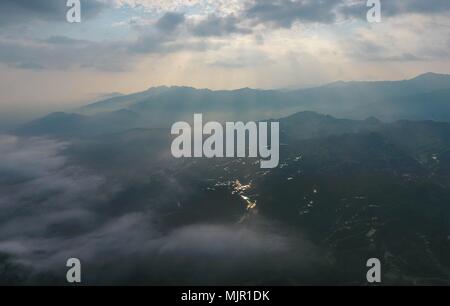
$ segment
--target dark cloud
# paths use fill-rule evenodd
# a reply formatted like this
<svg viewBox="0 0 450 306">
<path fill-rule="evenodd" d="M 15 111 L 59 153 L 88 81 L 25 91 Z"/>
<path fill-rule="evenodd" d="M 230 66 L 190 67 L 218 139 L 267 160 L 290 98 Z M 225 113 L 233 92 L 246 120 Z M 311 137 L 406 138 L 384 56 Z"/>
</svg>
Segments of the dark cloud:
<svg viewBox="0 0 450 306">
<path fill-rule="evenodd" d="M 93 41 L 74 39 L 64 36 L 53 36 L 46 39 L 22 38 L 0 38 L 0 62 L 15 68 L 36 70 L 47 69 L 53 69 L 57 70 L 73 68 L 89 68 L 111 72 L 121 72 L 131 68 L 140 55 L 149 54 L 166 54 L 183 50 L 205 50 L 210 46 L 207 42 L 200 40 L 187 41 L 182 38 L 182 34 L 190 34 L 186 26 L 180 29 L 185 23 L 185 15 L 174 13 L 165 13 L 152 27 L 138 28 L 138 38 L 133 41 Z"/>
<path fill-rule="evenodd" d="M 156 53 L 169 51 L 166 45 L 174 41 L 179 35 L 176 30 L 184 24 L 185 18 L 183 14 L 169 12 L 166 13 L 156 22 L 154 27 L 141 29 L 140 35 L 136 41 L 130 43 L 127 47 L 131 53 Z"/>
<path fill-rule="evenodd" d="M 195 22 L 189 22 L 183 14 L 170 12 L 165 14 L 156 22 L 154 27 L 141 29 L 140 35 L 136 41 L 129 43 L 127 48 L 131 53 L 148 54 L 156 53 L 165 54 L 185 50 L 201 51 L 213 46 L 201 38 L 213 36 L 223 36 L 236 33 L 243 34 L 251 33 L 251 30 L 238 25 L 239 19 L 232 15 L 221 17 L 214 15 L 210 15 L 206 18 Z"/>
<path fill-rule="evenodd" d="M 240 20 L 234 15 L 230 15 L 222 17 L 212 14 L 205 19 L 193 25 L 191 30 L 194 35 L 199 36 L 223 36 L 231 34 L 248 34 L 252 32 L 251 29 L 244 27 L 239 25 Z"/>
<path fill-rule="evenodd" d="M 396 13 L 412 13 L 427 14 L 441 13 L 450 11 L 450 2 L 446 0 L 429 0 L 425 1 L 417 0 L 405 0 L 401 1 L 391 1 L 383 3 L 384 7 L 388 14 L 394 15 Z"/>
<path fill-rule="evenodd" d="M 213 36 L 224 36 L 232 34 L 247 34 L 253 32 L 249 29 L 239 25 L 239 19 L 232 15 L 222 17 L 212 14 L 199 21 L 189 22 L 183 14 L 174 13 L 170 12 L 163 15 L 155 24 L 154 28 L 146 28 L 141 31 L 140 35 L 136 41 L 128 44 L 128 49 L 131 53 L 150 54 L 154 53 L 165 54 L 185 50 L 203 51 L 214 46 L 202 38 Z"/>
<path fill-rule="evenodd" d="M 52 22 L 57 21 L 66 21 L 66 14 L 68 9 L 66 5 L 67 0 L 2 0 L 0 3 L 0 25 L 13 25 L 23 23 L 28 23 L 36 21 Z M 96 15 L 104 9 L 112 5 L 112 1 L 92 0 L 81 0 L 83 18 L 90 18 Z"/>
<path fill-rule="evenodd" d="M 147 54 L 162 53 L 167 51 L 169 43 L 174 41 L 174 37 L 167 33 L 156 31 L 151 30 L 143 33 L 139 36 L 137 40 L 131 43 L 127 47 L 128 51 L 132 54 Z"/>
<path fill-rule="evenodd" d="M 335 10 L 338 5 L 342 4 L 343 0 L 300 0 L 296 1 L 286 0 L 278 0 L 274 1 L 268 0 L 257 0 L 247 7 L 245 14 L 246 17 L 254 20 L 260 23 L 268 23 L 279 27 L 290 28 L 294 22 L 311 23 L 333 23 L 337 18 Z"/>
<path fill-rule="evenodd" d="M 122 56 L 123 47 L 112 43 L 94 42 L 69 38 L 64 36 L 53 36 L 43 40 L 23 35 L 23 29 L 13 29 L 8 26 L 33 25 L 36 21 L 43 22 L 65 22 L 68 8 L 65 0 L 5 0 L 0 2 L 0 24 L 5 31 L 0 40 L 0 62 L 12 67 L 31 70 L 54 69 L 66 69 L 72 67 L 90 67 L 96 69 L 110 71 L 121 71 L 126 70 L 127 62 L 117 60 Z M 113 4 L 113 0 L 81 0 L 82 10 L 82 18 L 90 18 L 96 15 Z"/>
<path fill-rule="evenodd" d="M 394 1 L 381 1 L 382 12 L 382 16 L 387 17 L 391 17 L 399 15 L 412 13 L 425 15 L 449 12 L 450 10 L 450 1 L 444 0 L 429 0 L 425 1 L 421 0 L 398 0 Z M 353 17 L 365 19 L 368 9 L 365 1 L 359 1 L 361 2 L 351 3 L 341 6 L 339 11 L 346 17 Z"/>
<path fill-rule="evenodd" d="M 194 30 L 202 35 L 207 36 L 209 32 L 207 26 L 212 26 L 211 32 L 215 35 L 221 35 L 228 32 L 234 33 L 247 32 L 232 25 L 249 18 L 262 23 L 270 23 L 277 26 L 289 27 L 296 21 L 306 23 L 316 22 L 321 23 L 333 23 L 339 16 L 365 18 L 367 11 L 366 1 L 334 0 L 256 0 L 249 3 L 240 18 L 229 16 L 221 18 L 213 15 L 199 24 Z M 0 4 L 0 24 L 15 24 L 32 22 L 37 20 L 44 21 L 64 21 L 67 9 L 65 0 L 2 0 Z M 394 16 L 408 13 L 431 14 L 446 12 L 450 10 L 450 2 L 446 0 L 399 0 L 395 1 L 382 1 L 383 16 Z M 103 10 L 113 5 L 114 1 L 106 0 L 81 0 L 84 17 L 89 18 L 96 15 Z M 179 25 L 185 22 L 185 16 L 179 13 L 169 12 L 159 20 L 156 26 L 164 31 L 172 31 Z"/>
<path fill-rule="evenodd" d="M 177 27 L 185 22 L 185 16 L 182 14 L 170 12 L 169 12 L 165 14 L 157 21 L 156 26 L 160 31 L 168 33 L 173 32 Z"/>
<path fill-rule="evenodd" d="M 204 51 L 213 45 L 205 41 L 192 39 L 195 34 L 193 28 L 195 29 L 197 25 L 188 24 L 188 23 L 184 15 L 170 12 L 165 14 L 156 22 L 154 27 L 141 29 L 140 35 L 136 41 L 127 44 L 127 50 L 132 54 L 166 54 L 176 52 L 182 50 Z"/>
<path fill-rule="evenodd" d="M 334 0 L 274 0 L 256 0 L 249 2 L 243 11 L 235 15 L 220 16 L 216 14 L 211 14 L 201 19 L 189 19 L 182 13 L 168 12 L 163 15 L 152 25 L 133 25 L 138 34 L 134 41 L 126 40 L 113 42 L 109 41 L 91 41 L 74 39 L 60 35 L 41 40 L 20 35 L 5 35 L 0 38 L 0 62 L 12 67 L 35 70 L 50 69 L 89 68 L 110 72 L 125 71 L 131 69 L 141 56 L 148 54 L 163 55 L 183 50 L 202 51 L 220 47 L 206 38 L 219 37 L 236 34 L 243 35 L 253 33 L 252 25 L 265 24 L 275 27 L 289 28 L 295 23 L 320 23 L 331 24 L 343 18 L 365 18 L 367 13 L 366 1 Z M 0 14 L 5 15 L 4 21 L 17 15 L 17 20 L 55 20 L 55 18 L 64 18 L 65 1 L 17 1 L 7 0 L 0 3 Z M 438 0 L 422 1 L 418 0 L 404 1 L 382 1 L 382 12 L 384 17 L 410 13 L 430 14 L 448 12 L 450 8 L 450 1 Z M 428 56 L 412 52 L 401 54 L 383 54 L 368 43 L 369 51 L 357 50 L 366 48 L 358 45 L 351 47 L 352 56 L 372 60 L 386 58 L 411 61 L 431 57 L 438 57 L 438 51 Z M 87 15 L 94 15 L 112 3 L 110 1 L 97 1 L 82 3 Z M 239 67 L 249 62 L 238 58 L 232 61 L 217 61 L 216 66 Z"/>
<path fill-rule="evenodd" d="M 290 28 L 295 22 L 306 23 L 318 23 L 331 24 L 342 18 L 352 18 L 365 19 L 368 11 L 367 1 L 363 0 L 359 1 L 341 0 L 278 0 L 274 1 L 268 0 L 255 0 L 248 5 L 243 14 L 245 18 L 249 18 L 258 23 L 264 23 L 279 27 Z M 382 13 L 383 17 L 391 17 L 404 14 L 414 13 L 426 15 L 447 12 L 450 10 L 450 2 L 446 0 L 431 0 L 427 1 L 419 0 L 397 0 L 395 1 L 381 1 Z"/>
</svg>

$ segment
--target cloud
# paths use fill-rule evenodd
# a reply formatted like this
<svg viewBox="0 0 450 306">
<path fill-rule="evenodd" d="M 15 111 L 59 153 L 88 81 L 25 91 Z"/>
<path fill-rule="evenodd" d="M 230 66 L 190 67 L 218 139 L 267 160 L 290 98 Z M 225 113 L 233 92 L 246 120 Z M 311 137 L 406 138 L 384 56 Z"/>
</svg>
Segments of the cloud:
<svg viewBox="0 0 450 306">
<path fill-rule="evenodd" d="M 244 11 L 243 16 L 251 19 L 257 23 L 268 24 L 276 27 L 289 28 L 296 22 L 304 24 L 312 23 L 327 24 L 332 24 L 349 18 L 366 19 L 368 8 L 366 1 L 358 0 L 273 0 L 257 0 L 250 1 Z M 450 2 L 445 0 L 431 0 L 427 1 L 417 0 L 398 0 L 394 1 L 381 1 L 382 5 L 382 16 L 387 17 L 392 17 L 407 14 L 417 14 L 424 15 L 448 13 L 450 10 Z"/>
<path fill-rule="evenodd" d="M 36 21 L 51 22 L 65 21 L 68 8 L 67 8 L 65 0 L 2 0 L 0 3 L 0 25 L 14 25 L 22 23 L 31 23 Z M 95 16 L 100 12 L 105 9 L 112 6 L 113 2 L 112 0 L 81 0 L 82 10 L 84 18 L 91 18 Z"/>
<path fill-rule="evenodd" d="M 338 5 L 342 3 L 342 0 L 300 0 L 296 1 L 286 0 L 278 0 L 274 1 L 266 0 L 256 0 L 246 8 L 245 16 L 259 23 L 267 23 L 278 27 L 289 28 L 296 22 L 309 23 L 313 22 L 322 23 L 332 23 L 336 21 L 337 17 L 335 10 Z"/>
<path fill-rule="evenodd" d="M 182 26 L 185 22 L 185 15 L 172 12 L 166 13 L 155 22 L 153 27 L 147 27 L 140 28 L 140 34 L 136 41 L 128 43 L 127 49 L 132 53 L 148 54 L 159 53 L 169 53 L 183 48 L 181 43 L 172 44 L 178 40 L 180 33 L 176 30 Z"/>
<path fill-rule="evenodd" d="M 197 40 L 189 35 L 189 30 L 186 25 L 184 15 L 176 13 L 166 13 L 151 25 L 136 26 L 137 38 L 133 40 L 105 41 L 95 41 L 76 39 L 61 35 L 51 36 L 46 39 L 39 39 L 31 37 L 0 36 L 0 62 L 12 67 L 21 69 L 36 70 L 48 69 L 53 70 L 64 70 L 72 68 L 86 68 L 109 72 L 120 72 L 130 70 L 142 55 L 154 54 L 163 55 L 184 50 L 199 51 L 207 49 L 211 44 L 203 40 Z M 183 39 L 183 34 L 189 36 Z"/>
<path fill-rule="evenodd" d="M 161 31 L 163 32 L 170 33 L 172 32 L 180 25 L 185 22 L 185 16 L 182 14 L 180 14 L 172 12 L 169 12 L 165 14 L 156 22 L 156 27 Z"/>
<path fill-rule="evenodd" d="M 213 0 L 215 1 L 207 0 L 115 0 L 119 6 L 129 6 L 135 8 L 143 8 L 147 11 L 160 13 L 171 12 L 193 11 L 197 13 L 208 14 L 215 13 L 221 15 L 225 15 L 234 14 L 240 11 L 247 0 Z"/>
<path fill-rule="evenodd" d="M 192 26 L 191 30 L 194 35 L 207 37 L 210 36 L 223 36 L 233 34 L 249 34 L 252 32 L 251 29 L 239 25 L 239 19 L 233 15 L 229 15 L 224 17 L 211 14 L 206 18 L 198 22 Z"/>
<path fill-rule="evenodd" d="M 31 278 L 37 282 L 44 273 L 64 282 L 66 259 L 73 257 L 79 258 L 83 264 L 83 278 L 85 284 L 189 284 L 193 285 L 212 284 L 240 284 L 271 281 L 275 283 L 290 276 L 306 280 L 316 268 L 326 264 L 320 250 L 297 233 L 296 237 L 278 233 L 265 225 L 252 226 L 201 224 L 183 226 L 168 233 L 161 232 L 157 227 L 157 222 L 151 212 L 125 214 L 113 219 L 90 232 L 67 239 L 63 237 L 37 237 L 29 238 L 19 237 L 15 240 L 0 243 L 0 250 L 15 258 L 14 264 L 23 264 L 24 268 L 32 267 L 34 274 Z"/>
<path fill-rule="evenodd" d="M 97 210 L 110 199 L 119 189 L 118 185 L 108 184 L 103 177 L 90 173 L 84 169 L 70 162 L 68 157 L 63 153 L 68 149 L 69 143 L 43 138 L 22 138 L 14 136 L 0 135 L 0 151 L 2 158 L 0 162 L 0 221 L 0 253 L 10 255 L 17 264 L 39 268 L 39 259 L 51 256 L 49 252 L 61 252 L 56 249 L 46 249 L 51 241 L 55 242 L 52 247 L 60 247 L 57 241 L 70 241 L 71 238 L 90 231 L 94 225 L 99 226 L 103 217 Z M 5 281 L 0 274 L 0 282 Z M 47 241 L 47 244 L 40 244 L 41 241 Z"/>
<path fill-rule="evenodd" d="M 450 31 L 448 27 L 443 27 L 439 25 L 439 19 L 428 16 L 415 16 L 403 15 L 398 17 L 376 25 L 376 28 L 372 27 L 363 27 L 354 30 L 351 36 L 342 37 L 339 42 L 343 51 L 351 60 L 365 62 L 396 62 L 400 63 L 409 62 L 424 62 L 444 60 L 450 59 L 450 53 L 448 50 L 448 41 L 442 39 L 449 36 Z M 435 30 L 439 27 L 439 31 Z"/>
<path fill-rule="evenodd" d="M 0 240 L 7 240 L 15 236 L 54 235 L 47 231 L 53 226 L 66 222 L 72 222 L 74 229 L 83 230 L 83 223 L 93 216 L 91 205 L 101 203 L 108 199 L 108 194 L 115 191 L 115 187 L 106 185 L 104 178 L 89 173 L 82 168 L 70 163 L 63 153 L 69 144 L 44 138 L 23 138 L 2 135 L 0 139 L 0 150 L 2 157 L 0 164 L 0 179 L 2 187 L 0 191 L 1 221 Z"/>
<path fill-rule="evenodd" d="M 74 76 L 94 74 L 105 79 L 127 75 L 121 86 L 120 91 L 136 91 L 149 85 L 143 83 L 189 85 L 202 87 L 227 88 L 252 86 L 270 88 L 281 86 L 310 86 L 291 68 L 292 54 L 301 52 L 302 56 L 295 60 L 305 75 L 319 75 L 312 83 L 321 83 L 347 77 L 340 72 L 346 64 L 349 75 L 354 74 L 362 78 L 386 77 L 379 72 L 387 69 L 354 69 L 364 61 L 398 63 L 409 70 L 434 60 L 443 61 L 448 59 L 447 31 L 428 22 L 432 19 L 446 24 L 447 1 L 382 1 L 383 23 L 374 25 L 364 21 L 367 12 L 366 1 L 354 0 L 300 0 L 292 1 L 282 0 L 268 1 L 260 0 L 238 1 L 161 1 L 135 0 L 114 2 L 115 13 L 106 14 L 88 24 L 51 29 L 46 25 L 37 24 L 36 31 L 2 31 L 0 38 L 0 62 L 5 69 L 4 78 L 8 78 L 9 70 L 21 75 L 21 81 L 34 92 L 34 82 L 29 82 L 27 76 L 38 72 L 48 80 L 63 72 Z M 414 36 L 398 31 L 397 20 L 410 18 L 409 27 L 416 29 L 418 24 L 435 31 L 415 31 Z M 381 32 L 376 39 L 358 35 L 360 30 Z M 101 89 L 93 88 L 89 91 L 115 91 L 110 82 L 104 81 Z M 25 100 L 30 99 L 13 92 L 3 100 Z M 228 74 L 222 79 L 212 79 L 205 76 L 217 72 Z M 255 50 L 254 55 L 263 57 L 253 59 L 251 54 L 245 52 L 250 49 Z M 279 63 L 265 67 L 267 58 Z M 78 100 L 87 100 L 86 94 L 80 92 Z M 86 26 L 96 26 L 85 36 Z M 48 96 L 56 92 L 48 85 Z M 150 70 L 159 77 L 148 78 Z M 389 38 L 392 32 L 398 32 L 394 40 Z M 230 74 L 241 68 L 239 76 Z M 405 75 L 397 66 L 401 78 Z M 54 101 L 60 98 L 48 97 Z M 110 24 L 113 31 L 107 30 Z M 444 47 L 439 41 L 446 42 Z"/>
<path fill-rule="evenodd" d="M 134 58 L 128 58 L 127 46 L 120 42 L 99 42 L 84 40 L 73 39 L 65 36 L 52 36 L 47 39 L 19 38 L 0 38 L 0 62 L 12 67 L 24 69 L 39 70 L 45 69 L 62 70 L 73 68 L 89 68 L 104 71 L 123 71 L 129 69 L 134 62 Z"/>
<path fill-rule="evenodd" d="M 184 51 L 188 50 L 195 51 L 202 51 L 213 45 L 204 39 L 213 36 L 225 36 L 233 34 L 247 34 L 252 33 L 250 29 L 238 25 L 239 20 L 234 15 L 223 16 L 219 16 L 212 14 L 204 18 L 196 19 L 192 18 L 188 20 L 183 14 L 168 12 L 158 19 L 153 28 L 144 27 L 136 41 L 130 44 L 129 50 L 133 52 L 150 54 L 155 53 L 162 54 L 166 54 L 179 51 Z"/>
<path fill-rule="evenodd" d="M 223 284 L 231 281 L 244 284 L 259 281 L 277 281 L 290 277 L 306 277 L 325 262 L 319 250 L 298 232 L 292 233 L 255 215 L 253 222 L 245 225 L 221 223 L 217 224 L 197 223 L 187 220 L 181 225 L 164 224 L 165 216 L 152 204 L 159 202 L 166 216 L 174 191 L 187 195 L 182 189 L 177 191 L 172 180 L 168 178 L 170 186 L 156 188 L 154 197 L 140 193 L 139 188 L 126 189 L 126 183 L 97 174 L 74 163 L 71 143 L 45 138 L 26 138 L 2 135 L 0 139 L 0 219 L 0 283 L 11 281 L 22 284 L 65 284 L 67 258 L 77 257 L 83 262 L 83 284 Z M 139 197 L 145 198 L 145 204 L 139 204 Z"/>
<path fill-rule="evenodd" d="M 418 0 L 397 0 L 395 1 L 381 1 L 382 12 L 382 16 L 387 17 L 391 17 L 408 14 L 431 15 L 448 13 L 450 10 L 450 2 L 445 0 L 430 0 L 426 1 Z M 366 19 L 366 14 L 368 9 L 365 1 L 354 1 L 340 7 L 339 11 L 346 17 L 354 17 L 362 19 Z"/>
<path fill-rule="evenodd" d="M 134 18 L 130 28 L 133 32 L 132 39 L 123 38 L 115 41 L 73 39 L 60 34 L 44 39 L 19 35 L 0 36 L 0 62 L 15 68 L 30 70 L 38 70 L 92 69 L 109 72 L 131 71 L 145 56 L 152 55 L 163 56 L 181 51 L 196 52 L 212 51 L 226 45 L 230 35 L 243 36 L 256 33 L 256 38 L 260 30 L 255 30 L 259 24 L 276 28 L 289 29 L 297 22 L 305 24 L 316 23 L 332 26 L 343 18 L 365 18 L 367 7 L 364 1 L 342 0 L 278 0 L 274 1 L 262 0 L 242 1 L 239 9 L 227 15 L 223 9 L 208 14 L 207 4 L 201 1 L 197 3 L 180 2 L 171 8 L 176 11 L 163 11 L 156 20 L 139 17 Z M 352 46 L 350 43 L 345 53 L 357 59 L 371 60 L 408 61 L 417 61 L 444 54 L 441 50 L 435 51 L 431 50 L 418 52 L 417 47 L 400 52 L 389 52 L 389 46 L 385 47 L 380 43 L 356 39 Z M 448 11 L 448 1 L 415 1 L 395 1 L 383 2 L 383 15 L 392 16 L 410 13 L 431 14 L 440 13 Z M 33 2 L 27 6 L 25 1 L 13 1 L 9 0 L 1 4 L 9 9 L 16 7 L 18 12 L 33 14 L 42 11 L 55 15 L 60 6 L 54 1 Z M 99 1 L 94 1 L 85 9 L 93 14 L 108 6 L 121 6 L 125 5 L 153 7 L 162 5 L 162 2 L 154 1 Z M 224 61 L 217 59 L 214 66 L 220 66 L 228 68 L 249 66 L 248 60 L 239 56 L 234 59 L 228 54 L 229 60 Z M 199 15 L 179 10 L 194 6 L 202 9 Z M 358 26 L 353 32 L 363 27 Z"/>
</svg>

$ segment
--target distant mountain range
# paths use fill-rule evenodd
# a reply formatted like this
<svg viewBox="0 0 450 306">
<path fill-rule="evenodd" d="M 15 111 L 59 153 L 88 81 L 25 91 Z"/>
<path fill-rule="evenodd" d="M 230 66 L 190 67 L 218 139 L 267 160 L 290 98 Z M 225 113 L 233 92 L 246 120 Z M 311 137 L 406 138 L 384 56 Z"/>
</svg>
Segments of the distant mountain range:
<svg viewBox="0 0 450 306">
<path fill-rule="evenodd" d="M 144 256 L 144 274 L 136 276 L 134 267 L 126 280 L 146 284 L 209 284 L 202 272 L 198 278 L 192 280 L 193 266 L 213 272 L 215 284 L 254 284 L 366 284 L 366 262 L 368 258 L 379 258 L 383 264 L 383 285 L 425 284 L 450 284 L 450 137 L 450 122 L 400 120 L 393 122 L 384 122 L 372 117 L 363 120 L 341 119 L 309 111 L 298 112 L 279 119 L 281 132 L 280 165 L 274 169 L 260 169 L 255 159 L 174 159 L 170 153 L 171 134 L 168 128 L 131 128 L 142 113 L 130 110 L 136 106 L 129 103 L 129 109 L 114 109 L 90 115 L 56 113 L 24 126 L 20 132 L 30 135 L 50 135 L 69 139 L 65 153 L 70 163 L 107 178 L 111 185 L 120 184 L 120 191 L 95 211 L 104 219 L 141 214 L 149 210 L 163 232 L 176 232 L 181 228 L 202 224 L 250 228 L 264 226 L 263 236 L 281 233 L 293 241 L 285 253 L 275 256 L 261 252 L 246 252 L 244 243 L 239 245 L 237 253 L 242 254 L 244 265 L 223 265 L 223 257 L 210 256 L 210 242 L 206 243 L 207 255 L 190 257 L 179 252 L 173 257 Z M 215 96 L 217 92 L 167 88 L 166 92 L 186 91 Z M 65 233 L 72 233 L 72 223 L 66 222 L 53 227 Z M 305 254 L 305 245 L 296 241 L 306 236 L 314 247 Z M 87 284 L 103 284 L 111 279 L 90 279 Z M 90 268 L 104 270 L 104 263 L 94 262 Z M 134 262 L 132 256 L 119 257 L 118 262 Z M 333 84 L 329 88 L 355 87 L 349 84 Z M 214 243 L 221 245 L 227 241 L 219 236 Z M 38 193 L 31 204 L 38 203 L 43 195 Z M 199 234 L 202 239 L 211 233 L 206 229 Z M 120 283 L 123 279 L 120 273 L 112 280 Z M 223 96 L 240 95 L 235 92 L 222 92 Z M 264 244 L 262 250 L 270 250 L 270 245 Z M 182 235 L 183 248 L 188 244 Z M 306 259 L 308 269 L 302 266 Z M 19 284 L 28 282 L 19 278 Z M 268 92 L 275 96 L 283 93 Z"/>
<path fill-rule="evenodd" d="M 186 87 L 156 87 L 140 93 L 115 97 L 88 105 L 77 110 L 73 113 L 54 113 L 25 125 L 18 129 L 19 134 L 54 134 L 71 136 L 101 134 L 135 128 L 167 128 L 176 121 L 185 120 L 191 121 L 194 113 L 204 113 L 205 120 L 226 121 L 243 121 L 282 118 L 301 111 L 313 111 L 338 117 L 353 119 L 364 119 L 372 117 L 385 121 L 408 120 L 419 120 L 450 121 L 450 75 L 428 73 L 409 80 L 399 81 L 359 82 L 338 82 L 315 88 L 288 91 L 244 89 L 225 91 L 216 91 Z"/>
<path fill-rule="evenodd" d="M 269 284 L 313 283 L 328 284 L 365 284 L 366 258 L 379 257 L 383 262 L 383 284 L 450 284 L 450 205 L 450 123 L 427 121 L 402 121 L 384 123 L 374 118 L 362 120 L 339 119 L 313 112 L 301 112 L 280 119 L 281 136 L 280 167 L 265 172 L 251 159 L 173 159 L 170 153 L 170 134 L 168 129 L 135 129 L 74 140 L 67 152 L 76 164 L 124 182 L 123 192 L 104 209 L 116 212 L 141 211 L 151 205 L 166 230 L 197 223 L 246 222 L 246 226 L 252 226 L 253 214 L 276 222 L 282 229 L 285 225 L 296 236 L 306 235 L 331 258 L 324 271 L 313 269 L 312 275 L 293 265 L 298 259 L 295 253 L 276 258 L 281 267 L 265 264 L 253 274 L 241 273 L 233 278 L 237 283 L 245 283 L 246 278 Z M 251 186 L 240 194 L 235 189 L 235 180 Z M 184 274 L 182 267 L 169 281 L 178 283 Z M 256 203 L 253 213 L 248 207 L 249 202 Z M 273 273 L 267 273 L 266 267 L 274 269 Z M 148 279 L 158 278 L 152 274 Z"/>
</svg>

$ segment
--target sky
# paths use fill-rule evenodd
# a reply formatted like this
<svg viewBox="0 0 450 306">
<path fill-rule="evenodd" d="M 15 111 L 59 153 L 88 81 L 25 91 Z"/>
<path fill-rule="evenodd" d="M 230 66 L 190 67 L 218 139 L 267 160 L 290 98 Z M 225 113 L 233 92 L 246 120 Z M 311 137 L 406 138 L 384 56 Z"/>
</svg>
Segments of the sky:
<svg viewBox="0 0 450 306">
<path fill-rule="evenodd" d="M 120 93 L 127 94 L 162 85 L 188 86 L 213 89 L 258 88 L 298 88 L 318 85 L 339 80 L 393 80 L 410 78 L 425 72 L 450 73 L 450 0 L 381 0 L 381 23 L 368 23 L 366 16 L 368 8 L 365 0 L 128 0 L 81 0 L 81 23 L 68 23 L 66 19 L 66 0 L 1 0 L 0 5 L 0 110 L 2 114 L 68 109 Z"/>
</svg>

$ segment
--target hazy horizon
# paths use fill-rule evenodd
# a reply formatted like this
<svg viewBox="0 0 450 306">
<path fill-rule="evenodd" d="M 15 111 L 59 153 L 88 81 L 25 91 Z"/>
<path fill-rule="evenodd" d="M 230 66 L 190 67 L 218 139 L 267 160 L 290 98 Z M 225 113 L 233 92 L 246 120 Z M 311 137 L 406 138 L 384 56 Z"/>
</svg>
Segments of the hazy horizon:
<svg viewBox="0 0 450 306">
<path fill-rule="evenodd" d="M 437 0 L 382 2 L 382 18 L 380 23 L 369 23 L 366 19 L 367 10 L 366 1 L 343 0 L 301 1 L 276 1 L 254 0 L 210 1 L 104 0 L 82 1 L 81 23 L 67 23 L 66 18 L 67 7 L 64 0 L 30 1 L 25 2 L 8 0 L 0 3 L 0 110 L 4 113 L 44 112 L 52 110 L 61 110 L 100 100 L 100 96 L 118 92 L 127 94 L 162 85 L 186 86 L 226 90 L 239 88 L 284 89 L 311 87 L 342 80 L 397 80 L 411 78 L 425 72 L 450 73 L 450 27 L 446 23 L 450 14 L 450 2 Z"/>
<path fill-rule="evenodd" d="M 346 83 L 357 82 L 372 82 L 395 81 L 402 81 L 411 80 L 420 76 L 427 75 L 450 75 L 427 71 L 423 71 L 425 72 L 411 76 L 404 79 L 378 80 L 344 80 L 340 79 L 325 83 L 302 87 L 284 88 L 259 88 L 243 87 L 227 89 L 214 89 L 203 87 L 196 87 L 184 85 L 168 85 L 150 86 L 134 92 L 122 93 L 117 92 L 111 93 L 103 93 L 95 95 L 85 101 L 75 102 L 68 105 L 55 105 L 43 106 L 35 108 L 19 109 L 15 108 L 11 108 L 1 111 L 0 118 L 1 122 L 0 127 L 0 131 L 7 131 L 24 123 L 51 113 L 58 112 L 76 112 L 80 107 L 84 107 L 116 97 L 129 95 L 143 92 L 161 87 L 172 88 L 181 88 L 185 87 L 192 88 L 199 90 L 224 91 L 234 91 L 242 89 L 261 90 L 286 91 L 304 90 L 305 89 L 317 88 L 342 82 Z"/>
</svg>

